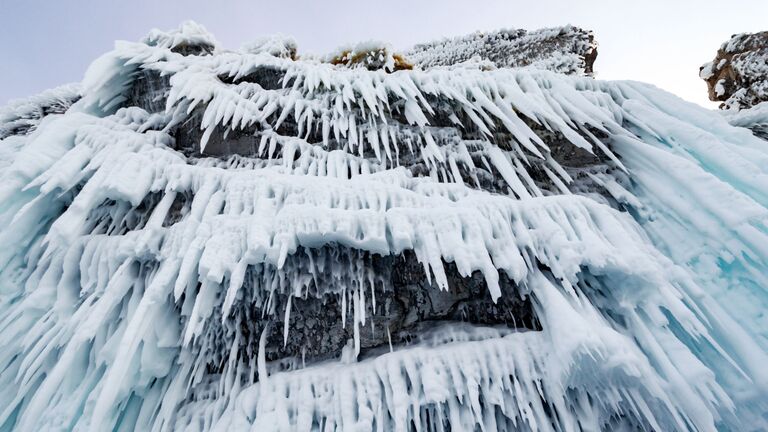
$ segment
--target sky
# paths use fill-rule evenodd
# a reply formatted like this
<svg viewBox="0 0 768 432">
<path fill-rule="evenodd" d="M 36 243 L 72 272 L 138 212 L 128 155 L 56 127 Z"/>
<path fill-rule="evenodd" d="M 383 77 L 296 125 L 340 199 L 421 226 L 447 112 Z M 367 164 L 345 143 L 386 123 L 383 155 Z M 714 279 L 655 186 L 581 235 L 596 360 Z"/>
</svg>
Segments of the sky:
<svg viewBox="0 0 768 432">
<path fill-rule="evenodd" d="M 341 45 L 364 40 L 388 41 L 397 49 L 405 50 L 414 44 L 444 37 L 503 28 L 533 29 L 571 24 L 594 31 L 599 45 L 595 66 L 598 80 L 632 79 L 651 83 L 690 101 L 711 108 L 718 104 L 707 101 L 706 85 L 698 76 L 699 66 L 713 58 L 720 44 L 736 33 L 768 30 L 768 0 L 731 0 L 727 2 L 710 0 L 597 0 L 579 1 L 557 0 L 378 0 L 305 1 L 291 0 L 251 1 L 91 0 L 0 0 L 0 106 L 11 99 L 27 96 L 64 83 L 80 81 L 91 61 L 112 48 L 115 40 L 139 41 L 151 28 L 174 29 L 183 21 L 191 19 L 205 26 L 225 48 L 235 49 L 257 37 L 277 33 L 292 35 L 298 42 L 299 52 L 323 54 Z"/>
</svg>

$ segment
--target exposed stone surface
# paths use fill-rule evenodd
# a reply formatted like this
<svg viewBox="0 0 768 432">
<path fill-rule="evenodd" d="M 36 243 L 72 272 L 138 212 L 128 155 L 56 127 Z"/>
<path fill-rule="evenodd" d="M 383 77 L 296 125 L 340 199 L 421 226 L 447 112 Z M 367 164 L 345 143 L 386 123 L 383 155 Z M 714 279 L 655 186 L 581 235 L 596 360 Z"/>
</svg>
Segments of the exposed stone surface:
<svg viewBox="0 0 768 432">
<path fill-rule="evenodd" d="M 470 35 L 417 45 L 406 54 L 407 58 L 422 68 L 438 66 L 449 66 L 469 61 L 474 58 L 491 63 L 497 67 L 524 67 L 528 66 L 568 74 L 583 75 L 592 75 L 594 62 L 597 55 L 597 44 L 592 32 L 572 26 L 531 31 L 519 29 L 504 30 L 486 33 L 477 32 Z"/>
<path fill-rule="evenodd" d="M 137 75 L 130 89 L 126 103 L 127 106 L 138 106 L 150 113 L 162 112 L 164 110 L 168 92 L 170 88 L 169 76 L 162 76 L 155 71 L 149 70 L 141 70 Z"/>
<path fill-rule="evenodd" d="M 764 101 L 768 101 L 768 32 L 752 33 L 746 33 L 735 35 L 728 41 L 722 44 L 714 59 L 700 68 L 700 77 L 707 82 L 710 100 L 723 102 L 720 107 L 726 109 L 739 109 L 748 108 Z"/>
<path fill-rule="evenodd" d="M 441 290 L 433 279 L 429 280 L 412 250 L 396 256 L 383 256 L 332 246 L 315 250 L 299 249 L 286 264 L 287 268 L 304 267 L 309 255 L 323 272 L 305 275 L 313 280 L 302 298 L 293 298 L 289 307 L 286 292 L 271 299 L 254 298 L 249 302 L 247 296 L 259 292 L 258 285 L 269 281 L 260 276 L 264 269 L 247 273 L 244 301 L 238 301 L 232 313 L 239 328 L 213 327 L 208 331 L 221 333 L 215 339 L 224 345 L 218 352 L 225 352 L 235 339 L 241 343 L 241 357 L 252 358 L 258 351 L 258 343 L 266 321 L 259 318 L 267 314 L 274 317 L 267 331 L 266 360 L 302 361 L 307 362 L 339 357 L 343 349 L 355 335 L 351 309 L 358 304 L 357 293 L 348 291 L 346 297 L 335 291 L 347 275 L 334 274 L 334 267 L 347 265 L 348 260 L 356 263 L 349 267 L 368 276 L 376 288 L 362 287 L 367 324 L 358 328 L 362 356 L 374 348 L 403 345 L 418 340 L 420 334 L 443 323 L 462 322 L 487 326 L 501 325 L 513 330 L 541 330 L 529 293 L 515 285 L 504 273 L 500 273 L 501 298 L 493 303 L 481 272 L 474 272 L 471 277 L 461 277 L 454 263 L 444 263 L 448 284 L 448 290 Z M 284 340 L 286 306 L 291 308 L 287 336 Z M 344 303 L 347 308 L 346 320 L 341 316 Z M 372 309 L 371 295 L 375 297 L 376 310 Z M 212 323 L 222 322 L 219 316 Z M 279 274 L 272 269 L 267 274 Z"/>
</svg>

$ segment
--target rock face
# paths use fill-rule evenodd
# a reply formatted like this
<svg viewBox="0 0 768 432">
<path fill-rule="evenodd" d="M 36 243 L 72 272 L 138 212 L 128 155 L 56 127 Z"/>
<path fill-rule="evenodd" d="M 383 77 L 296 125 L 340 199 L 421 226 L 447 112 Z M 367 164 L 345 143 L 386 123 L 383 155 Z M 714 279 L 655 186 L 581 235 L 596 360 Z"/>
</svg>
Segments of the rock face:
<svg viewBox="0 0 768 432">
<path fill-rule="evenodd" d="M 735 35 L 728 41 L 722 44 L 714 60 L 703 65 L 700 69 L 700 77 L 707 82 L 710 100 L 723 102 L 720 107 L 726 109 L 741 109 L 751 107 L 761 102 L 768 101 L 768 31 L 757 33 L 746 33 Z"/>
<path fill-rule="evenodd" d="M 334 277 L 332 269 L 340 264 L 355 268 L 375 281 L 370 292 L 377 306 L 372 303 L 364 304 L 367 323 L 359 334 L 360 359 L 368 357 L 367 353 L 407 346 L 420 340 L 424 333 L 437 327 L 463 323 L 504 328 L 508 331 L 541 330 L 529 293 L 522 290 L 503 273 L 499 275 L 503 297 L 493 302 L 481 272 L 475 272 L 469 276 L 462 276 L 453 263 L 444 263 L 448 282 L 447 289 L 441 289 L 435 280 L 427 279 L 423 266 L 411 251 L 396 255 L 380 256 L 333 245 L 317 250 L 302 248 L 289 257 L 288 267 L 301 267 L 301 261 L 309 259 L 327 270 L 315 275 L 315 284 L 308 289 L 315 294 L 293 299 L 289 306 L 286 302 L 290 295 L 278 294 L 265 310 L 263 301 L 242 301 L 235 305 L 231 319 L 241 324 L 237 338 L 217 326 L 210 326 L 210 339 L 219 345 L 216 351 L 225 352 L 238 342 L 242 344 L 245 356 L 257 354 L 259 338 L 268 322 L 270 326 L 266 331 L 265 355 L 266 361 L 301 362 L 307 364 L 340 357 L 345 346 L 356 337 L 357 325 L 350 316 L 345 322 L 341 314 L 343 300 L 336 295 L 344 287 Z M 262 272 L 276 273 L 276 268 L 266 269 L 250 269 L 246 274 L 243 299 L 258 299 Z M 208 364 L 213 370 L 224 371 L 225 362 Z M 282 316 L 287 307 L 292 309 L 288 317 Z M 213 322 L 222 321 L 222 316 L 215 316 Z M 263 316 L 276 316 L 271 320 L 264 320 Z M 213 358 L 213 362 L 227 359 Z M 284 339 L 286 328 L 290 329 Z"/>
<path fill-rule="evenodd" d="M 573 75 L 592 75 L 594 62 L 597 56 L 597 44 L 592 32 L 572 26 L 531 31 L 516 29 L 474 34 L 417 45 L 406 54 L 407 58 L 423 68 L 454 65 L 474 59 L 491 63 L 487 66 L 504 67 L 524 67 L 528 66 Z"/>
</svg>

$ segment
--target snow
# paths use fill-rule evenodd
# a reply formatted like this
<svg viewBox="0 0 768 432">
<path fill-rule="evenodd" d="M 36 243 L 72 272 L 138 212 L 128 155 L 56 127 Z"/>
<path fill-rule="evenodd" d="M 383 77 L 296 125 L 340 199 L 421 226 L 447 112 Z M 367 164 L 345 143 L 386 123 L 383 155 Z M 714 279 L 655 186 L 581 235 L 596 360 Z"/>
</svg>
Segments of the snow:
<svg viewBox="0 0 768 432">
<path fill-rule="evenodd" d="M 181 24 L 180 28 L 168 31 L 163 31 L 158 29 L 154 29 L 141 41 L 150 46 L 172 50 L 181 46 L 187 45 L 213 47 L 218 46 L 215 38 L 201 25 L 192 21 L 188 21 Z"/>
<path fill-rule="evenodd" d="M 210 42 L 213 38 L 188 23 L 177 32 L 152 33 L 145 44 L 121 43 L 93 64 L 82 85 L 83 98 L 63 114 L 45 115 L 32 133 L 0 139 L 0 244 L 0 387 L 0 430 L 421 430 L 464 429 L 577 430 L 757 430 L 768 427 L 768 325 L 764 313 L 768 303 L 768 150 L 764 141 L 720 116 L 641 83 L 599 81 L 532 69 L 439 68 L 388 73 L 274 56 L 270 50 L 217 51 L 203 57 L 170 51 L 183 41 Z M 364 314 L 374 306 L 373 284 L 358 261 L 289 259 L 302 247 L 323 251 L 325 245 L 385 255 L 412 250 L 441 290 L 449 287 L 443 263 L 454 263 L 462 276 L 481 272 L 493 300 L 501 298 L 500 271 L 531 295 L 543 331 L 452 325 L 407 346 L 389 346 L 374 356 L 361 354 L 359 335 L 374 325 Z M 246 284 L 253 289 L 254 304 L 268 304 L 275 297 L 336 296 L 355 335 L 339 358 L 290 369 L 265 357 L 267 329 L 258 336 L 258 355 L 242 357 L 232 307 L 242 301 Z M 203 130 L 200 150 L 220 131 L 257 131 L 257 154 L 218 159 L 176 150 L 175 125 Z M 165 109 L 157 114 L 125 105 L 137 71 L 156 71 L 171 77 Z M 571 147 L 601 156 L 601 165 L 579 171 L 557 161 L 542 131 L 564 137 Z M 283 71 L 280 89 L 266 89 L 256 82 L 227 83 L 219 77 L 242 78 L 262 68 Z M 436 123 L 435 111 L 449 107 L 456 129 L 477 131 L 471 139 Z M 505 189 L 487 192 L 476 178 L 483 172 L 495 173 Z M 419 175 L 399 163 L 406 152 L 423 161 L 428 171 Z M 317 288 L 311 277 L 329 270 L 335 282 Z M 280 122 L 296 123 L 295 137 L 280 134 Z M 236 339 L 223 353 L 215 348 L 231 334 Z M 593 182 L 588 194 L 577 187 L 583 176 Z M 261 318 L 292 315 L 291 305 Z M 500 130 L 515 139 L 500 144 L 494 137 Z M 206 370 L 213 360 L 225 365 L 219 373 Z M 280 328 L 286 339 L 293 328 Z"/>
<path fill-rule="evenodd" d="M 715 93 L 717 96 L 721 96 L 725 94 L 725 88 L 724 86 L 725 80 L 721 79 L 716 84 L 714 89 Z"/>
<path fill-rule="evenodd" d="M 276 35 L 269 37 L 264 37 L 243 45 L 241 51 L 253 54 L 267 53 L 274 56 L 284 58 L 292 58 L 296 57 L 297 49 L 297 43 L 292 37 L 281 35 Z"/>
<path fill-rule="evenodd" d="M 768 102 L 763 102 L 752 107 L 739 110 L 734 109 L 721 111 L 721 113 L 731 125 L 748 128 L 756 135 L 768 140 Z"/>
</svg>

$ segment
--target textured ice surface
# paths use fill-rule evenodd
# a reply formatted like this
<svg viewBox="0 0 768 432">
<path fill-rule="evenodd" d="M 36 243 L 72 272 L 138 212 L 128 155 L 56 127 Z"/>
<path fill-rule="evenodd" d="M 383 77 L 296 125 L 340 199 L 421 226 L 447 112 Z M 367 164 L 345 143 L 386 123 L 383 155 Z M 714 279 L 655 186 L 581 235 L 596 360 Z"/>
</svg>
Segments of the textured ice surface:
<svg viewBox="0 0 768 432">
<path fill-rule="evenodd" d="M 29 135 L 15 134 L 0 140 L 4 158 L 0 176 L 0 430 L 658 430 L 761 430 L 768 427 L 768 321 L 768 147 L 748 130 L 653 87 L 633 82 L 606 82 L 533 69 L 458 68 L 388 72 L 293 59 L 263 41 L 239 52 L 222 51 L 198 25 L 188 24 L 173 32 L 154 32 L 142 43 L 123 43 L 94 62 L 81 86 L 82 98 L 65 112 L 45 115 Z M 538 324 L 523 326 L 452 321 L 420 322 L 407 341 L 398 341 L 386 325 L 389 287 L 368 259 L 414 255 L 428 281 L 420 287 L 455 294 L 458 282 L 485 289 L 491 306 L 521 295 L 530 302 Z M 319 358 L 282 356 L 279 351 L 321 315 L 298 305 L 320 301 L 351 337 L 340 347 L 331 343 Z M 365 349 L 376 333 L 394 341 Z"/>
<path fill-rule="evenodd" d="M 0 108 L 0 139 L 13 135 L 24 135 L 33 131 L 44 117 L 50 114 L 62 114 L 75 102 L 80 98 L 79 85 L 75 84 L 69 84 L 52 89 L 31 97 L 12 101 L 7 105 Z"/>
<path fill-rule="evenodd" d="M 750 129 L 755 135 L 768 141 L 768 102 L 763 102 L 750 108 L 746 108 L 739 110 L 724 110 L 720 112 L 728 121 L 732 125 Z"/>
</svg>

